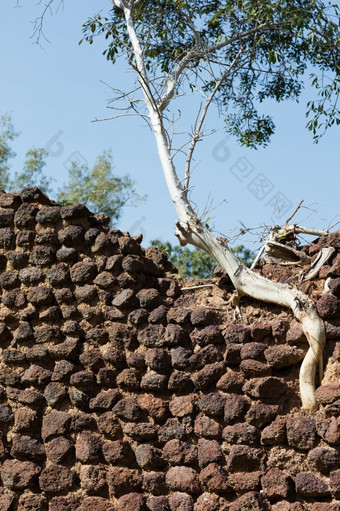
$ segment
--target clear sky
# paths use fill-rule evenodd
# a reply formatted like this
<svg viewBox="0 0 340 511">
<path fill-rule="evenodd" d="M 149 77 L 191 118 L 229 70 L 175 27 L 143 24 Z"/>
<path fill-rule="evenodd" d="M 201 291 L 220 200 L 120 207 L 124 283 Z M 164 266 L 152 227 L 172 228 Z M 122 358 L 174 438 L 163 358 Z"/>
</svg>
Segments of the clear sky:
<svg viewBox="0 0 340 511">
<path fill-rule="evenodd" d="M 122 63 L 113 67 L 101 54 L 105 42 L 98 40 L 91 46 L 87 44 L 79 45 L 82 22 L 101 9 L 106 12 L 110 5 L 109 0 L 73 2 L 66 1 L 57 14 L 46 18 L 43 31 L 50 42 L 42 40 L 42 47 L 34 44 L 32 23 L 41 12 L 45 2 L 38 4 L 33 0 L 18 0 L 7 0 L 0 3 L 1 32 L 0 39 L 1 76 L 0 85 L 0 113 L 11 112 L 15 128 L 22 133 L 13 147 L 18 155 L 13 164 L 13 170 L 20 169 L 25 151 L 31 146 L 44 147 L 49 151 L 46 173 L 55 180 L 54 187 L 61 187 L 66 177 L 70 158 L 76 157 L 91 164 L 103 149 L 111 147 L 117 174 L 129 173 L 136 182 L 137 191 L 148 196 L 147 202 L 138 208 L 126 208 L 119 225 L 122 230 L 129 230 L 131 234 L 143 233 L 146 246 L 151 239 L 158 238 L 176 243 L 173 233 L 176 216 L 166 188 L 158 159 L 153 136 L 140 119 L 130 118 L 92 124 L 91 119 L 110 116 L 113 112 L 107 109 L 107 102 L 111 96 L 110 86 L 123 89 L 130 85 L 132 77 Z M 204 140 L 198 154 L 200 163 L 195 171 L 193 198 L 202 211 L 210 193 L 216 204 L 225 199 L 224 203 L 212 214 L 216 228 L 226 234 L 243 223 L 248 227 L 283 223 L 302 198 L 316 212 L 303 223 L 311 227 L 327 227 L 339 220 L 340 206 L 339 196 L 340 138 L 339 126 L 328 132 L 318 145 L 313 144 L 311 135 L 305 128 L 305 105 L 313 92 L 307 87 L 299 103 L 292 102 L 276 105 L 273 101 L 269 105 L 269 111 L 274 117 L 277 129 L 271 143 L 266 149 L 246 150 L 224 135 L 222 118 L 213 109 L 209 118 L 210 126 L 217 130 L 216 134 Z M 178 108 L 182 110 L 182 127 L 189 131 L 194 119 L 183 98 L 178 100 Z M 297 220 L 304 219 L 310 214 L 310 210 L 302 210 Z M 255 238 L 249 234 L 239 241 L 247 244 Z M 276 211 L 279 203 L 282 210 Z"/>
</svg>

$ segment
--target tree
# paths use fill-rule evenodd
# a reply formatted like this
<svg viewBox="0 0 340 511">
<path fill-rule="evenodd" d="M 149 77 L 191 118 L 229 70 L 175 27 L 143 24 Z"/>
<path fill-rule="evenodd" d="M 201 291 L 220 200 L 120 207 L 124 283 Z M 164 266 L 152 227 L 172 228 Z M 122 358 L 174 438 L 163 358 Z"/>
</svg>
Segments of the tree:
<svg viewBox="0 0 340 511">
<path fill-rule="evenodd" d="M 134 183 L 127 174 L 122 176 L 113 175 L 113 161 L 111 150 L 107 150 L 98 156 L 91 171 L 87 165 L 82 165 L 74 161 L 69 169 L 68 180 L 57 194 L 57 200 L 63 204 L 85 203 L 94 213 L 103 213 L 109 216 L 113 225 L 119 219 L 124 206 L 128 204 L 135 206 L 146 198 L 137 194 Z M 42 148 L 32 148 L 27 151 L 22 172 L 11 172 L 10 161 L 17 155 L 12 149 L 11 144 L 19 134 L 14 128 L 10 115 L 6 114 L 0 117 L 0 186 L 8 191 L 15 192 L 24 188 L 38 186 L 44 193 L 54 195 L 51 185 L 51 179 L 44 175 L 43 170 L 46 164 L 47 151 Z"/>
<path fill-rule="evenodd" d="M 46 164 L 45 158 L 47 157 L 47 151 L 42 148 L 31 148 L 26 153 L 26 159 L 24 163 L 23 171 L 21 173 L 15 172 L 13 179 L 9 179 L 8 191 L 16 191 L 21 190 L 27 187 L 39 187 L 44 193 L 49 194 L 53 192 L 50 186 L 51 180 L 43 174 L 43 169 Z"/>
<path fill-rule="evenodd" d="M 0 186 L 8 191 L 16 192 L 26 187 L 38 186 L 44 193 L 51 193 L 50 181 L 43 173 L 43 169 L 46 163 L 45 159 L 47 155 L 46 149 L 41 148 L 32 148 L 27 151 L 25 155 L 26 158 L 24 164 L 23 171 L 12 174 L 9 162 L 11 159 L 15 158 L 16 154 L 12 149 L 11 144 L 19 134 L 14 128 L 9 114 L 5 114 L 0 117 L 1 136 L 0 134 Z"/>
<path fill-rule="evenodd" d="M 315 380 L 317 365 L 321 376 L 322 353 L 325 340 L 325 328 L 313 302 L 308 296 L 297 289 L 268 280 L 246 267 L 227 245 L 225 239 L 215 235 L 204 222 L 190 201 L 190 183 L 194 149 L 205 133 L 205 121 L 208 110 L 215 101 L 224 114 L 227 130 L 238 138 L 241 144 L 251 147 L 267 144 L 274 130 L 273 120 L 260 112 L 260 105 L 267 97 L 279 101 L 298 98 L 303 84 L 303 74 L 309 69 L 313 70 L 312 84 L 316 89 L 317 99 L 308 104 L 309 125 L 316 140 L 332 124 L 340 122 L 337 102 L 339 95 L 339 8 L 329 2 L 298 0 L 241 0 L 237 1 L 201 0 L 190 1 L 178 0 L 149 1 L 145 0 L 113 0 L 113 8 L 108 17 L 97 16 L 84 24 L 84 38 L 92 44 L 96 35 L 103 35 L 110 41 L 104 55 L 113 62 L 123 55 L 136 74 L 138 82 L 133 94 L 123 93 L 119 98 L 128 100 L 127 113 L 139 113 L 147 121 L 155 136 L 160 160 L 170 194 L 178 215 L 176 234 L 181 245 L 191 244 L 202 249 L 216 260 L 229 275 L 240 297 L 244 295 L 291 308 L 296 318 L 301 322 L 310 346 L 300 370 L 300 388 L 303 407 L 312 409 L 315 405 Z M 201 101 L 196 120 L 185 145 L 176 146 L 172 135 L 173 121 L 172 100 L 179 92 L 200 95 Z M 181 157 L 186 146 L 183 166 Z M 184 173 L 178 174 L 181 165 Z"/>
<path fill-rule="evenodd" d="M 152 240 L 151 245 L 163 250 L 167 255 L 170 261 L 178 270 L 180 276 L 184 278 L 206 279 L 213 278 L 214 269 L 217 267 L 217 263 L 209 254 L 198 248 L 191 250 L 189 248 L 178 245 L 173 246 L 170 242 L 162 242 L 159 240 Z M 245 265 L 249 267 L 253 261 L 254 258 L 250 250 L 241 245 L 233 248 L 233 252 L 237 254 Z"/>
<path fill-rule="evenodd" d="M 63 189 L 59 192 L 58 201 L 63 204 L 85 203 L 94 213 L 103 213 L 109 216 L 112 224 L 120 218 L 123 207 L 127 204 L 135 206 L 145 199 L 145 196 L 138 196 L 133 182 L 128 175 L 119 176 L 113 175 L 113 163 L 111 150 L 107 150 L 98 156 L 91 171 L 87 165 L 80 165 L 76 162 L 73 162 L 69 170 L 68 181 L 63 185 Z"/>
<path fill-rule="evenodd" d="M 319 0 L 207 0 L 112 0 L 113 7 L 108 17 L 98 15 L 84 23 L 84 39 L 92 44 L 96 35 L 103 35 L 110 41 L 104 55 L 113 63 L 122 55 L 136 74 L 137 84 L 132 93 L 121 92 L 116 99 L 127 100 L 126 113 L 134 115 L 138 112 L 149 125 L 155 136 L 159 157 L 169 191 L 177 213 L 176 234 L 181 245 L 191 244 L 202 249 L 215 259 L 229 275 L 240 297 L 244 295 L 290 308 L 295 316 L 301 323 L 310 346 L 300 370 L 300 388 L 303 408 L 315 408 L 315 380 L 317 365 L 322 376 L 322 356 L 325 339 L 325 328 L 313 302 L 308 296 L 297 289 L 268 280 L 246 267 L 228 246 L 226 238 L 215 235 L 199 214 L 190 200 L 193 155 L 198 142 L 204 137 L 207 112 L 214 102 L 225 115 L 226 129 L 238 138 L 241 144 L 254 148 L 267 145 L 275 127 L 271 117 L 260 112 L 261 103 L 268 98 L 278 101 L 298 98 L 301 91 L 305 72 L 310 70 L 311 85 L 316 89 L 316 98 L 308 103 L 308 128 L 312 131 L 315 141 L 332 125 L 340 123 L 338 101 L 340 91 L 339 44 L 339 6 Z M 191 93 L 202 98 L 195 121 L 185 143 L 176 145 L 173 132 L 177 109 L 172 105 L 175 95 Z M 291 234 L 306 230 L 285 224 L 284 232 Z M 181 166 L 184 174 L 178 174 Z"/>
<path fill-rule="evenodd" d="M 12 124 L 10 116 L 7 114 L 0 116 L 1 133 L 0 138 L 0 181 L 1 187 L 6 188 L 9 182 L 9 160 L 15 156 L 15 154 L 11 147 L 10 143 L 19 135 L 16 133 Z"/>
</svg>

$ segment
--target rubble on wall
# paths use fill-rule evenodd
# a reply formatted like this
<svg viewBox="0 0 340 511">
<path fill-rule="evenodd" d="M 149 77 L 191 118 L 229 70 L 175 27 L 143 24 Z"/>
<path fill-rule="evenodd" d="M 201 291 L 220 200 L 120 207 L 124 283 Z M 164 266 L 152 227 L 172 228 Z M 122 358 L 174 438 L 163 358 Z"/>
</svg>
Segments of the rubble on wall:
<svg viewBox="0 0 340 511">
<path fill-rule="evenodd" d="M 326 325 L 325 378 L 315 393 L 321 408 L 309 416 L 299 408 L 298 373 L 307 345 L 303 332 L 288 310 L 246 299 L 242 303 L 243 318 L 235 322 L 227 300 L 232 288 L 223 276 L 211 292 L 183 293 L 172 265 L 158 248 L 141 249 L 141 238 L 108 228 L 108 216 L 91 214 L 84 205 L 60 207 L 35 188 L 26 189 L 20 194 L 0 193 L 0 350 L 0 511 L 262 511 L 340 511 L 340 307 L 340 231 L 316 241 L 308 250 L 311 256 L 328 243 L 338 251 L 316 280 L 299 285 L 298 269 L 265 264 L 260 271 L 269 278 L 298 285 L 314 299 Z M 322 294 L 326 278 L 330 292 Z"/>
</svg>

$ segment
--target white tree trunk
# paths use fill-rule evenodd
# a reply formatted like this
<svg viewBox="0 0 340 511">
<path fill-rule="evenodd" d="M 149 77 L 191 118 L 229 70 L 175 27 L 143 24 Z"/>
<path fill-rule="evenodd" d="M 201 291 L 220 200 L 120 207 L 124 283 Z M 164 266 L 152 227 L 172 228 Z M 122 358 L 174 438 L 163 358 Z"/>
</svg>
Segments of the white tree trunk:
<svg viewBox="0 0 340 511">
<path fill-rule="evenodd" d="M 230 277 L 236 290 L 242 295 L 247 295 L 256 299 L 290 308 L 295 316 L 301 323 L 310 347 L 301 366 L 300 375 L 300 391 L 303 408 L 312 409 L 316 407 L 315 394 L 315 378 L 318 365 L 320 378 L 322 378 L 322 360 L 323 350 L 326 338 L 324 324 L 317 312 L 314 304 L 309 297 L 297 289 L 287 285 L 271 281 L 256 273 L 245 266 L 228 247 L 224 246 L 210 231 L 204 228 L 188 201 L 186 192 L 179 180 L 173 163 L 163 122 L 162 113 L 158 108 L 150 87 L 143 60 L 143 53 L 135 30 L 132 12 L 133 2 L 129 4 L 123 0 L 114 0 L 117 7 L 123 5 L 127 28 L 133 49 L 140 83 L 149 112 L 149 118 L 154 132 L 160 161 L 165 177 L 168 188 L 179 218 L 177 225 L 176 233 L 181 245 L 191 244 L 202 249 L 214 258 Z"/>
</svg>

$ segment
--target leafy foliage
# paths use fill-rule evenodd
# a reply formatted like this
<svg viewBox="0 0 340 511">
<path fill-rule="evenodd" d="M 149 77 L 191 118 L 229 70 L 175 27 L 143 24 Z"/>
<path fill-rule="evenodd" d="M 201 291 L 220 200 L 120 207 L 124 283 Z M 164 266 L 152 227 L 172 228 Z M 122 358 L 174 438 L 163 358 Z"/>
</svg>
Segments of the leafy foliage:
<svg viewBox="0 0 340 511">
<path fill-rule="evenodd" d="M 300 98 L 305 71 L 312 68 L 311 84 L 315 87 L 316 97 L 307 104 L 308 128 L 313 131 L 315 142 L 327 128 L 335 123 L 339 124 L 340 111 L 337 105 L 340 88 L 340 50 L 339 7 L 329 1 L 311 0 L 199 0 L 192 1 L 178 0 L 162 0 L 152 1 L 142 0 L 134 4 L 133 11 L 137 35 L 142 42 L 146 69 L 152 79 L 154 97 L 161 97 L 164 93 L 162 77 L 158 82 L 156 77 L 179 73 L 175 93 L 197 86 L 206 93 L 211 92 L 216 83 L 216 77 L 225 75 L 216 98 L 221 111 L 225 118 L 227 130 L 238 138 L 241 144 L 253 148 L 267 145 L 275 128 L 271 116 L 260 111 L 261 103 L 267 98 L 279 101 Z M 114 63 L 121 54 L 127 54 L 131 64 L 135 65 L 126 28 L 123 10 L 114 6 L 108 16 L 95 16 L 83 25 L 84 39 L 92 44 L 96 35 L 104 35 L 109 44 L 104 52 L 106 58 Z"/>
<path fill-rule="evenodd" d="M 209 279 L 213 277 L 213 272 L 217 265 L 216 261 L 208 254 L 199 248 L 195 248 L 191 251 L 189 248 L 178 245 L 173 246 L 170 242 L 162 242 L 156 239 L 151 241 L 151 245 L 163 250 L 167 254 L 168 258 L 178 270 L 180 276 L 184 278 Z M 250 266 L 253 260 L 253 256 L 250 250 L 241 245 L 239 245 L 232 250 L 242 261 L 245 265 Z"/>
<path fill-rule="evenodd" d="M 43 169 L 46 163 L 45 160 L 47 153 L 43 148 L 31 148 L 26 153 L 26 158 L 24 164 L 23 171 L 12 174 L 9 161 L 17 155 L 12 149 L 11 144 L 19 134 L 14 128 L 11 119 L 10 115 L 6 114 L 0 117 L 0 128 L 1 132 L 0 139 L 0 186 L 7 191 L 13 191 L 17 192 L 26 187 L 38 186 L 44 193 L 50 193 L 51 189 L 49 185 L 51 180 L 43 175 Z"/>
<path fill-rule="evenodd" d="M 113 175 L 113 163 L 111 150 L 107 150 L 98 156 L 92 169 L 85 165 L 80 165 L 74 160 L 69 171 L 68 181 L 64 185 L 58 196 L 58 201 L 63 204 L 85 203 L 89 209 L 95 213 L 103 213 L 109 216 L 113 223 L 119 219 L 122 213 L 122 208 L 127 204 L 136 205 L 146 198 L 138 195 L 135 189 L 134 183 L 128 175 L 120 176 Z"/>
<path fill-rule="evenodd" d="M 31 187 L 38 186 L 44 193 L 49 194 L 53 191 L 50 186 L 51 179 L 47 178 L 43 173 L 43 169 L 46 164 L 45 158 L 47 157 L 47 151 L 42 148 L 31 148 L 26 153 L 26 159 L 24 163 L 24 167 L 22 173 L 15 172 L 14 177 L 9 183 L 9 191 L 16 191 L 21 190 L 27 187 Z"/>
<path fill-rule="evenodd" d="M 111 217 L 112 224 L 121 217 L 123 207 L 127 204 L 136 205 L 145 198 L 137 194 L 134 184 L 128 175 L 116 176 L 113 173 L 112 153 L 109 149 L 98 156 L 91 171 L 86 165 L 80 165 L 74 160 L 69 171 L 68 181 L 64 185 L 57 198 L 62 204 L 84 203 L 95 213 L 104 213 Z M 47 151 L 42 148 L 32 148 L 27 151 L 22 172 L 11 173 L 10 162 L 16 155 L 12 148 L 11 144 L 19 134 L 14 129 L 10 115 L 0 116 L 0 186 L 7 191 L 17 192 L 27 187 L 37 186 L 45 193 L 53 196 L 53 191 L 50 186 L 52 181 L 43 172 L 46 163 Z"/>
<path fill-rule="evenodd" d="M 10 115 L 5 114 L 0 117 L 0 124 L 1 128 L 0 137 L 0 184 L 2 188 L 7 188 L 9 181 L 9 169 L 10 171 L 9 160 L 14 157 L 15 157 L 15 153 L 12 149 L 10 143 L 19 135 L 15 131 L 12 123 Z"/>
</svg>

